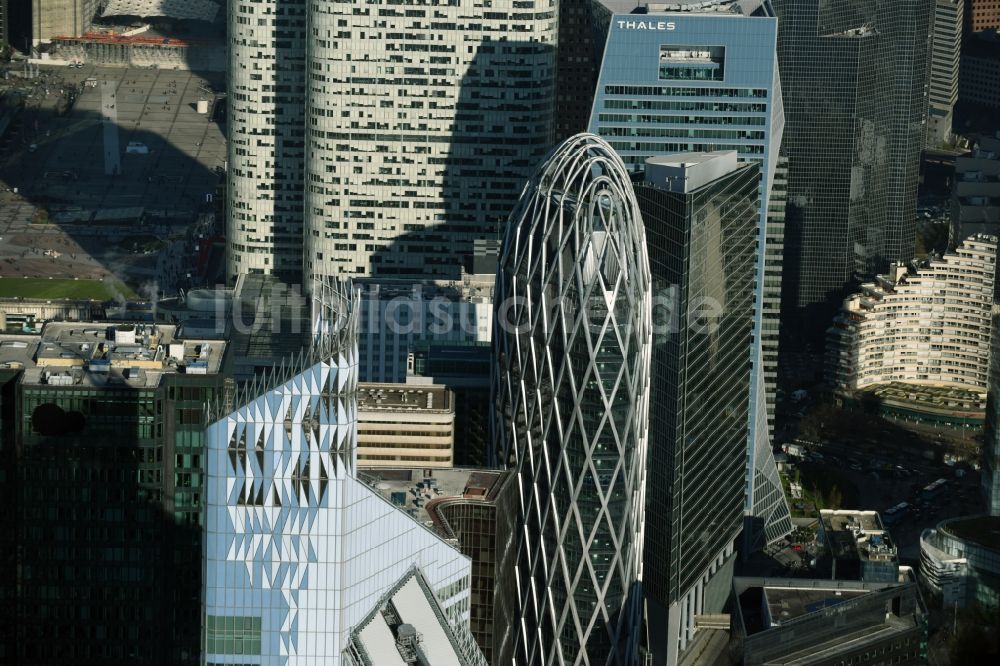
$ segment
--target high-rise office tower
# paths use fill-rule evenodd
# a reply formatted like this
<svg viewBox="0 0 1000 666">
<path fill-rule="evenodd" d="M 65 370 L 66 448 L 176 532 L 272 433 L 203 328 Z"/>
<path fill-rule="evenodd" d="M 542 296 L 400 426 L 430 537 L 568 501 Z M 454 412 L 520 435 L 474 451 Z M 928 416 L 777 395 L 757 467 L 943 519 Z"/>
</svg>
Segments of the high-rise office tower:
<svg viewBox="0 0 1000 666">
<path fill-rule="evenodd" d="M 101 664 L 145 663 L 154 666 L 194 666 L 199 663 L 199 606 L 205 403 L 224 388 L 223 366 L 228 344 L 219 340 L 187 338 L 173 325 L 114 325 L 78 322 L 47 322 L 40 335 L 0 334 L 0 368 L 5 368 L 0 398 L 0 484 L 5 505 L 0 544 L 5 571 L 0 577 L 0 663 L 39 666 L 58 663 Z"/>
<path fill-rule="evenodd" d="M 966 15 L 965 19 L 967 32 L 978 32 L 991 29 L 1000 29 L 1000 3 L 995 0 L 967 0 L 966 5 Z"/>
<path fill-rule="evenodd" d="M 646 516 L 645 543 L 642 584 L 647 597 L 647 636 L 654 664 L 675 664 L 695 632 L 694 615 L 720 612 L 728 596 L 735 559 L 735 542 L 744 521 L 746 433 L 749 405 L 751 358 L 747 352 L 754 329 L 754 278 L 758 219 L 760 166 L 756 163 L 739 163 L 735 150 L 710 153 L 688 153 L 647 159 L 644 180 L 634 188 L 644 224 L 657 311 L 665 295 L 669 309 L 656 313 L 651 372 L 651 399 Z"/>
<path fill-rule="evenodd" d="M 927 145 L 933 147 L 944 143 L 950 139 L 954 107 L 958 98 L 959 74 L 959 65 L 962 41 L 964 5 L 964 0 L 936 0 L 934 12 L 930 60 L 928 124 Z"/>
<path fill-rule="evenodd" d="M 590 107 L 594 94 L 599 63 L 598 56 L 606 35 L 606 28 L 595 15 L 600 12 L 596 9 L 594 0 L 560 0 L 558 18 L 558 36 L 555 126 L 557 141 L 587 130 L 590 116 Z"/>
<path fill-rule="evenodd" d="M 972 151 L 955 158 L 955 176 L 952 184 L 950 241 L 954 244 L 969 236 L 980 233 L 1000 236 L 1000 137 L 980 136 L 971 137 L 974 142 Z M 998 44 L 995 76 L 1000 77 L 1000 44 Z M 1000 78 L 996 82 L 998 107 L 1000 105 Z"/>
<path fill-rule="evenodd" d="M 438 532 L 456 541 L 460 550 L 472 559 L 472 576 L 470 618 L 470 628 L 488 664 L 511 664 L 511 637 L 519 622 L 515 609 L 507 604 L 517 595 L 512 590 L 516 582 L 509 574 L 508 558 L 514 555 L 511 546 L 512 525 L 517 513 L 518 495 L 515 478 L 511 472 L 455 469 L 446 474 L 467 477 L 461 495 L 442 494 L 426 503 L 426 510 Z"/>
<path fill-rule="evenodd" d="M 991 330 L 987 395 L 987 403 L 984 442 L 982 449 L 982 461 L 981 486 L 987 513 L 992 516 L 1000 516 L 1000 280 L 994 279 L 993 307 L 991 313 Z"/>
<path fill-rule="evenodd" d="M 412 4 L 371 7 L 358 2 L 305 2 L 301 0 L 234 0 L 230 5 L 231 74 L 230 83 L 230 278 L 245 272 L 283 273 L 334 274 L 404 277 L 459 277 L 463 261 L 472 255 L 475 240 L 496 239 L 530 172 L 551 145 L 553 130 L 557 20 L 555 0 L 525 3 L 512 0 L 469 0 L 438 6 Z"/>
<path fill-rule="evenodd" d="M 557 29 L 556 0 L 540 0 L 527 7 L 513 0 L 467 0 L 438 6 L 409 4 L 370 11 L 357 3 L 312 3 L 307 59 L 308 83 L 307 126 L 305 270 L 310 274 L 352 274 L 377 276 L 460 277 L 462 258 L 471 256 L 475 239 L 496 239 L 529 174 L 551 145 Z"/>
<path fill-rule="evenodd" d="M 761 506 L 762 497 L 777 498 L 773 490 L 757 492 L 757 483 L 776 478 L 769 437 L 775 396 L 783 234 L 782 212 L 772 211 L 770 196 L 775 182 L 784 118 L 776 52 L 777 22 L 769 0 L 722 0 L 654 6 L 623 0 L 601 0 L 595 5 L 596 19 L 608 31 L 591 118 L 591 131 L 606 139 L 632 170 L 640 170 L 647 158 L 671 153 L 735 150 L 741 160 L 760 163 L 763 176 L 759 185 L 759 215 L 755 279 L 754 338 L 746 350 L 752 361 L 750 404 L 748 415 L 747 496 L 748 529 L 745 550 L 754 550 L 792 529 L 784 501 Z M 760 528 L 770 522 L 766 535 Z"/>
<path fill-rule="evenodd" d="M 209 663 L 255 663 L 263 666 L 323 663 L 356 665 L 405 663 L 406 654 L 423 653 L 428 663 L 486 666 L 468 629 L 471 564 L 467 558 L 357 478 L 357 301 L 335 282 L 325 281 L 312 286 L 314 343 L 307 353 L 211 406 L 207 440 L 204 570 L 204 659 Z M 425 600 L 413 594 L 396 597 L 416 569 Z"/>
<path fill-rule="evenodd" d="M 768 203 L 767 229 L 762 310 L 761 314 L 760 345 L 762 360 L 760 367 L 764 385 L 767 411 L 768 431 L 773 441 L 774 436 L 780 332 L 781 284 L 784 261 L 784 241 L 788 175 L 788 158 L 778 153 Z"/>
<path fill-rule="evenodd" d="M 8 30 L 9 26 L 8 22 L 9 18 L 7 6 L 7 0 L 0 0 L 0 50 L 5 49 L 8 43 L 9 37 Z"/>
<path fill-rule="evenodd" d="M 306 137 L 305 112 L 306 83 L 305 57 L 307 0 L 231 0 L 228 5 L 229 64 L 228 73 L 228 169 L 227 178 L 228 216 L 226 221 L 227 249 L 227 277 L 233 282 L 238 275 L 251 273 L 274 274 L 292 283 L 300 283 L 302 274 L 303 220 L 303 177 Z"/>
<path fill-rule="evenodd" d="M 963 105 L 968 104 L 974 108 L 993 107 L 984 111 L 987 113 L 995 113 L 1000 107 L 1000 38 L 991 32 L 974 33 L 970 36 L 967 31 L 964 35 L 960 66 L 959 99 Z"/>
<path fill-rule="evenodd" d="M 594 135 L 580 134 L 567 140 L 551 153 L 528 184 L 508 226 L 498 272 L 496 293 L 493 432 L 498 460 L 518 473 L 519 515 L 516 574 L 521 622 L 516 630 L 514 656 L 518 664 L 635 664 L 641 612 L 638 584 L 641 568 L 651 325 L 649 273 L 643 230 L 628 174 L 612 147 Z"/>
<path fill-rule="evenodd" d="M 871 2 L 848 0 L 772 0 L 779 18 L 778 53 L 787 118 L 782 149 L 789 159 L 788 205 L 786 213 L 782 313 L 783 343 L 801 352 L 822 346 L 823 334 L 845 293 L 853 285 L 887 267 L 890 261 L 911 259 L 914 247 L 917 185 L 920 153 L 926 137 L 927 71 L 932 0 L 882 0 Z"/>
</svg>

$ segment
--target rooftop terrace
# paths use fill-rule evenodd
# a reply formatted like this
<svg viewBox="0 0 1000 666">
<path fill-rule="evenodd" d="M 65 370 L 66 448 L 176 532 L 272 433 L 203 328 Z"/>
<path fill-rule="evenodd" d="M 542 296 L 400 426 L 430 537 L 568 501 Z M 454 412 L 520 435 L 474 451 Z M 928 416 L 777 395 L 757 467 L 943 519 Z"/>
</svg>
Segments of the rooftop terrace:
<svg viewBox="0 0 1000 666">
<path fill-rule="evenodd" d="M 384 497 L 406 511 L 416 520 L 448 537 L 438 525 L 434 515 L 428 512 L 428 503 L 436 499 L 453 498 L 484 499 L 488 497 L 494 486 L 502 477 L 504 473 L 500 471 L 473 469 L 375 469 L 362 472 L 360 477 Z"/>
<path fill-rule="evenodd" d="M 24 369 L 24 384 L 69 386 L 80 385 L 99 387 L 110 385 L 125 385 L 137 388 L 152 388 L 158 385 L 163 375 L 171 373 L 206 375 L 219 373 L 225 350 L 225 342 L 179 338 L 174 325 L 88 323 L 84 322 L 48 322 L 39 335 L 0 335 L 0 367 Z"/>
<path fill-rule="evenodd" d="M 856 556 L 862 560 L 886 562 L 896 560 L 897 551 L 889 533 L 885 529 L 877 512 L 873 511 L 829 510 L 822 510 L 820 517 L 827 546 L 833 555 L 839 558 Z"/>
<path fill-rule="evenodd" d="M 938 528 L 964 541 L 977 544 L 991 550 L 1000 551 L 1000 516 L 974 516 L 966 517 L 943 521 Z"/>
</svg>

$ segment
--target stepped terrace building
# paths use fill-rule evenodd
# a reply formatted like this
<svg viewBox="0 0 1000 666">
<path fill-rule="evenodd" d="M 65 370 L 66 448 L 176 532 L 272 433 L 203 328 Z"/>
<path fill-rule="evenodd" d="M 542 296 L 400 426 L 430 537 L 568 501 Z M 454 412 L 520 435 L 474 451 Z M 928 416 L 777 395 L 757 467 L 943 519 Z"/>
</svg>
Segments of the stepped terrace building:
<svg viewBox="0 0 1000 666">
<path fill-rule="evenodd" d="M 895 382 L 986 392 L 990 341 L 990 316 L 994 290 L 997 237 L 978 234 L 965 240 L 955 251 L 932 259 L 914 270 L 896 263 L 890 272 L 862 285 L 860 292 L 849 296 L 828 332 L 826 368 L 828 382 L 839 391 L 850 392 L 872 389 L 878 385 Z"/>
</svg>

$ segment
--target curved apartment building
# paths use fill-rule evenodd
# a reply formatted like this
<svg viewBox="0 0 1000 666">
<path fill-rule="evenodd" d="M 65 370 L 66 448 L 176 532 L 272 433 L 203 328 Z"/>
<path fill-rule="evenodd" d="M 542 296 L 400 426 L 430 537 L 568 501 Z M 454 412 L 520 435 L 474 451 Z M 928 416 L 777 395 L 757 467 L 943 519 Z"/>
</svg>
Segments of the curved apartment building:
<svg viewBox="0 0 1000 666">
<path fill-rule="evenodd" d="M 852 391 L 890 382 L 903 382 L 931 384 L 986 392 L 997 242 L 994 236 L 976 235 L 965 239 L 957 249 L 912 271 L 900 264 L 893 265 L 890 272 L 862 285 L 861 292 L 849 296 L 828 332 L 826 368 L 828 382 L 839 390 Z"/>
<path fill-rule="evenodd" d="M 298 283 L 302 275 L 303 173 L 305 150 L 305 42 L 307 15 L 307 0 L 233 0 L 227 4 L 229 49 L 227 187 L 227 277 L 232 281 L 242 273 L 274 274 Z"/>
<path fill-rule="evenodd" d="M 920 571 L 924 584 L 933 591 L 945 596 L 946 607 L 954 603 L 962 607 L 975 605 L 988 609 L 1000 609 L 1000 540 L 997 536 L 1000 525 L 1000 516 L 967 516 L 943 521 L 934 529 L 925 529 L 920 536 Z"/>
<path fill-rule="evenodd" d="M 547 158 L 527 186 L 508 226 L 497 277 L 494 340 L 494 434 L 499 462 L 508 464 L 519 476 L 519 520 L 516 573 L 521 623 L 516 630 L 514 657 L 517 664 L 635 664 L 640 614 L 638 587 L 641 569 L 651 341 L 651 280 L 642 221 L 625 165 L 605 140 L 583 133 L 565 141 Z"/>
<path fill-rule="evenodd" d="M 477 240 L 495 241 L 527 178 L 553 143 L 557 17 L 557 0 L 462 0 L 441 4 L 287 0 L 234 0 L 228 4 L 229 48 L 228 278 L 245 273 L 265 273 L 311 284 L 311 275 L 347 274 L 380 277 L 458 277 Z"/>
</svg>

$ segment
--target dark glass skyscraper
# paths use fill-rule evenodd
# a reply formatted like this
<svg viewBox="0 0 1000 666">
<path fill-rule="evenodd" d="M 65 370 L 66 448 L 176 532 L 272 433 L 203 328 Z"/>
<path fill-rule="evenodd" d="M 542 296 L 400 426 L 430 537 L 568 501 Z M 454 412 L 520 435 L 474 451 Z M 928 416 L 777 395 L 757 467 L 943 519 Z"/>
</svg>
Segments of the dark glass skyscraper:
<svg viewBox="0 0 1000 666">
<path fill-rule="evenodd" d="M 786 122 L 782 149 L 789 159 L 782 308 L 784 337 L 791 347 L 822 343 L 822 336 L 847 288 L 887 267 L 889 262 L 913 258 L 919 159 L 925 135 L 929 22 L 933 0 L 773 0 L 779 19 L 778 55 L 783 87 Z"/>
<path fill-rule="evenodd" d="M 755 338 L 748 352 L 752 358 L 748 424 L 746 552 L 753 551 L 791 531 L 791 524 L 772 456 L 769 429 L 776 391 L 784 204 L 782 182 L 777 168 L 784 118 L 776 51 L 777 21 L 769 0 L 701 0 L 693 3 L 651 4 L 626 0 L 600 0 L 594 4 L 594 21 L 607 31 L 591 119 L 591 131 L 605 138 L 631 170 L 641 170 L 646 158 L 687 152 L 736 151 L 741 160 L 761 163 L 760 197 L 756 271 Z M 780 193 L 773 202 L 771 196 L 777 181 Z M 774 214 L 773 205 L 781 203 L 780 215 Z"/>
<path fill-rule="evenodd" d="M 202 513 L 205 402 L 224 394 L 222 366 L 226 342 L 181 338 L 174 327 L 48 322 L 40 335 L 5 335 L 0 343 L 0 404 L 0 498 L 7 500 L 0 526 L 0 561 L 6 568 L 0 579 L 1 663 L 42 666 L 53 664 L 135 664 L 193 666 L 199 663 Z"/>
<path fill-rule="evenodd" d="M 601 10 L 594 0 L 560 0 L 558 8 L 558 37 L 555 117 L 556 139 L 561 140 L 588 129 L 590 108 L 594 95 L 601 51 L 608 31 L 599 19 L 595 21 L 595 13 Z"/>
<path fill-rule="evenodd" d="M 759 198 L 760 165 L 756 163 L 739 164 L 735 150 L 711 153 L 687 153 L 648 159 L 644 179 L 635 189 L 646 232 L 655 306 L 651 378 L 650 426 L 643 584 L 647 597 L 649 638 L 655 664 L 673 664 L 694 633 L 694 615 L 721 611 L 729 592 L 736 539 L 743 521 L 745 456 L 751 368 L 748 350 L 754 325 L 754 275 Z"/>
</svg>

